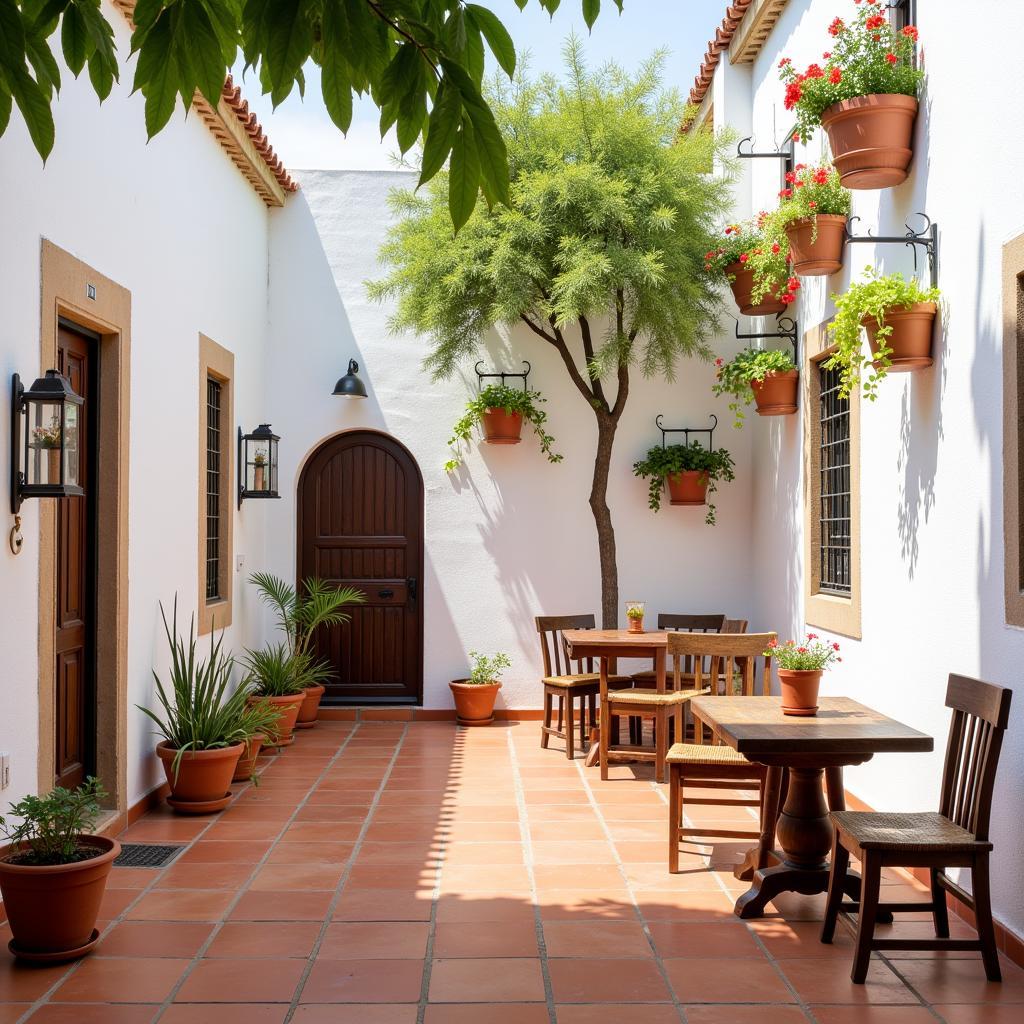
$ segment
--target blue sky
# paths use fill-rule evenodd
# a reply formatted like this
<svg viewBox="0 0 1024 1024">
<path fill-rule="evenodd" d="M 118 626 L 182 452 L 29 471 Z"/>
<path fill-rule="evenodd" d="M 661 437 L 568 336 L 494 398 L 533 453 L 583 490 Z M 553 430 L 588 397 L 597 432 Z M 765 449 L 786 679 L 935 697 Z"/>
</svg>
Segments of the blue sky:
<svg viewBox="0 0 1024 1024">
<path fill-rule="evenodd" d="M 507 26 L 519 51 L 529 50 L 533 69 L 557 69 L 561 62 L 560 50 L 566 37 L 574 30 L 585 42 L 588 61 L 597 65 L 612 59 L 626 67 L 634 66 L 660 47 L 670 50 L 665 82 L 688 92 L 708 42 L 723 17 L 728 0 L 624 0 L 624 12 L 620 17 L 612 0 L 604 0 L 601 14 L 590 34 L 580 14 L 581 0 L 563 0 L 555 17 L 551 20 L 535 0 L 521 13 L 512 0 L 479 0 L 495 11 Z M 274 112 L 268 98 L 260 95 L 257 80 L 252 74 L 242 83 L 243 93 L 259 117 L 275 149 L 289 169 L 311 168 L 386 169 L 394 166 L 392 156 L 398 149 L 392 138 L 380 141 L 377 110 L 368 102 L 358 103 L 348 137 L 342 136 L 328 118 L 319 97 L 319 80 L 315 67 L 307 70 L 306 100 L 300 100 L 297 91 Z"/>
</svg>

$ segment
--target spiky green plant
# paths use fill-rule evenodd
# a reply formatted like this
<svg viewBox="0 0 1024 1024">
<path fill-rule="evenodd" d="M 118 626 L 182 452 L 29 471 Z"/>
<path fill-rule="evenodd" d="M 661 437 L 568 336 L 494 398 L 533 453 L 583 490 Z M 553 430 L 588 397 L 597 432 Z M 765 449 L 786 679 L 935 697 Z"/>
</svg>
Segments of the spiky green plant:
<svg viewBox="0 0 1024 1024">
<path fill-rule="evenodd" d="M 247 651 L 244 661 L 253 681 L 253 695 L 263 697 L 291 696 L 302 692 L 305 688 L 317 685 L 330 678 L 330 670 L 326 663 L 315 659 L 307 653 L 292 654 L 285 643 L 267 645 L 260 649 Z"/>
</svg>

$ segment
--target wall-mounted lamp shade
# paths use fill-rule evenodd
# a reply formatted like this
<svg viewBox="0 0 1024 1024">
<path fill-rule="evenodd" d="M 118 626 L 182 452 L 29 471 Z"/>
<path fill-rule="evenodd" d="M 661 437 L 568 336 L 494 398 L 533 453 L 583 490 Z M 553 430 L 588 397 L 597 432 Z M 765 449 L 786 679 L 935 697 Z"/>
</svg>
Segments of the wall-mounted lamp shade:
<svg viewBox="0 0 1024 1024">
<path fill-rule="evenodd" d="M 17 513 L 23 500 L 32 497 L 60 497 L 81 496 L 85 493 L 79 483 L 79 451 L 83 398 L 74 392 L 67 378 L 51 368 L 26 390 L 17 374 L 12 375 L 12 425 L 11 502 L 12 512 Z"/>
<path fill-rule="evenodd" d="M 351 398 L 367 398 L 367 393 L 365 385 L 358 375 L 359 366 L 355 359 L 350 359 L 347 374 L 338 380 L 332 394 L 336 396 Z"/>
<path fill-rule="evenodd" d="M 261 424 L 249 434 L 243 434 L 240 427 L 238 433 L 239 453 L 238 479 L 239 483 L 238 506 L 247 498 L 279 498 L 278 485 L 278 448 L 279 436 L 273 433 L 269 424 Z"/>
</svg>

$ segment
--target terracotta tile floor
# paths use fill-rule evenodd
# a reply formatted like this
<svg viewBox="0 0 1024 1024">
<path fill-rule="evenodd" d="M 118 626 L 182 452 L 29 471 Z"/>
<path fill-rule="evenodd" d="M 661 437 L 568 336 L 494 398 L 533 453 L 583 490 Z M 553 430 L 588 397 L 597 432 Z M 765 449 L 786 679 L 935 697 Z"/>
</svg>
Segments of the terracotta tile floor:
<svg viewBox="0 0 1024 1024">
<path fill-rule="evenodd" d="M 214 818 L 182 818 L 160 809 L 137 822 L 122 839 L 182 843 L 184 852 L 165 870 L 114 869 L 102 914 L 103 941 L 93 956 L 75 965 L 32 969 L 0 958 L 0 1024 L 285 1024 L 800 1024 L 997 1024 L 1024 1019 L 1024 972 L 1006 961 L 1004 985 L 989 984 L 975 954 L 876 956 L 865 987 L 849 983 L 851 941 L 843 930 L 832 947 L 816 939 L 823 898 L 786 896 L 767 917 L 745 925 L 732 915 L 733 900 L 744 887 L 729 870 L 749 842 L 692 846 L 677 877 L 665 870 L 666 799 L 645 768 L 619 765 L 608 783 L 558 750 L 540 751 L 536 724 L 505 724 L 482 730 L 457 730 L 447 723 L 381 724 L 321 723 L 280 756 L 264 760 L 260 786 L 241 786 L 231 807 Z M 740 820 L 748 811 L 694 807 L 693 824 Z M 923 916 L 903 926 L 909 933 L 929 926 Z M 894 876 L 888 885 L 911 888 Z"/>
</svg>

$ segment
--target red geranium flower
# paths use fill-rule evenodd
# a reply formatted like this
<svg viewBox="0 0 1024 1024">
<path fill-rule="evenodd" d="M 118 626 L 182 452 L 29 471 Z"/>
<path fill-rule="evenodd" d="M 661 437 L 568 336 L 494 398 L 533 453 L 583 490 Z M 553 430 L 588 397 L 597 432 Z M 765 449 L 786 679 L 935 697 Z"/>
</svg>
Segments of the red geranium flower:
<svg viewBox="0 0 1024 1024">
<path fill-rule="evenodd" d="M 823 168 L 819 168 L 814 175 L 814 183 L 821 185 L 827 184 L 829 176 L 828 171 Z"/>
<path fill-rule="evenodd" d="M 785 305 L 788 305 L 794 302 L 796 297 L 791 293 L 787 292 L 780 297 L 780 301 Z"/>
<path fill-rule="evenodd" d="M 845 25 L 841 18 L 836 17 L 830 25 L 828 29 L 829 33 L 834 37 L 838 36 L 845 28 Z"/>
<path fill-rule="evenodd" d="M 833 84 L 839 84 L 842 79 L 842 73 L 840 67 L 833 67 L 829 76 L 829 81 Z"/>
<path fill-rule="evenodd" d="M 802 87 L 799 81 L 789 82 L 786 88 L 784 100 L 784 105 L 787 110 L 791 110 L 798 104 L 802 97 Z"/>
<path fill-rule="evenodd" d="M 907 37 L 915 41 L 917 41 L 919 37 L 918 29 L 912 25 L 907 25 L 902 30 L 902 34 Z"/>
<path fill-rule="evenodd" d="M 739 255 L 739 263 L 744 264 L 748 261 L 749 257 L 748 253 L 744 253 Z"/>
<path fill-rule="evenodd" d="M 778 67 L 781 68 L 788 66 L 792 63 L 791 59 L 787 57 L 783 57 L 779 62 Z"/>
<path fill-rule="evenodd" d="M 792 197 L 794 191 L 790 188 L 784 188 L 779 192 L 779 196 L 782 198 L 788 199 Z"/>
<path fill-rule="evenodd" d="M 790 277 L 787 283 L 787 286 L 790 291 L 795 291 L 802 287 L 798 277 Z"/>
<path fill-rule="evenodd" d="M 898 58 L 896 54 L 892 53 L 888 53 L 885 59 L 890 65 L 894 65 L 898 62 Z"/>
<path fill-rule="evenodd" d="M 786 172 L 785 177 L 785 182 L 792 183 L 796 180 L 794 172 Z"/>
<path fill-rule="evenodd" d="M 817 204 L 816 202 L 812 200 L 813 201 L 808 201 L 808 207 L 812 209 L 816 208 Z"/>
<path fill-rule="evenodd" d="M 722 366 L 724 361 L 723 358 L 720 357 L 715 359 L 715 365 L 719 367 Z"/>
<path fill-rule="evenodd" d="M 865 26 L 869 31 L 873 31 L 882 27 L 886 21 L 886 17 L 880 13 L 867 18 L 865 22 Z"/>
<path fill-rule="evenodd" d="M 805 79 L 816 79 L 824 77 L 824 72 L 820 66 L 816 63 L 812 63 L 807 69 L 804 76 Z"/>
<path fill-rule="evenodd" d="M 772 248 L 772 254 L 778 254 L 781 249 L 779 243 L 773 243 Z"/>
</svg>

